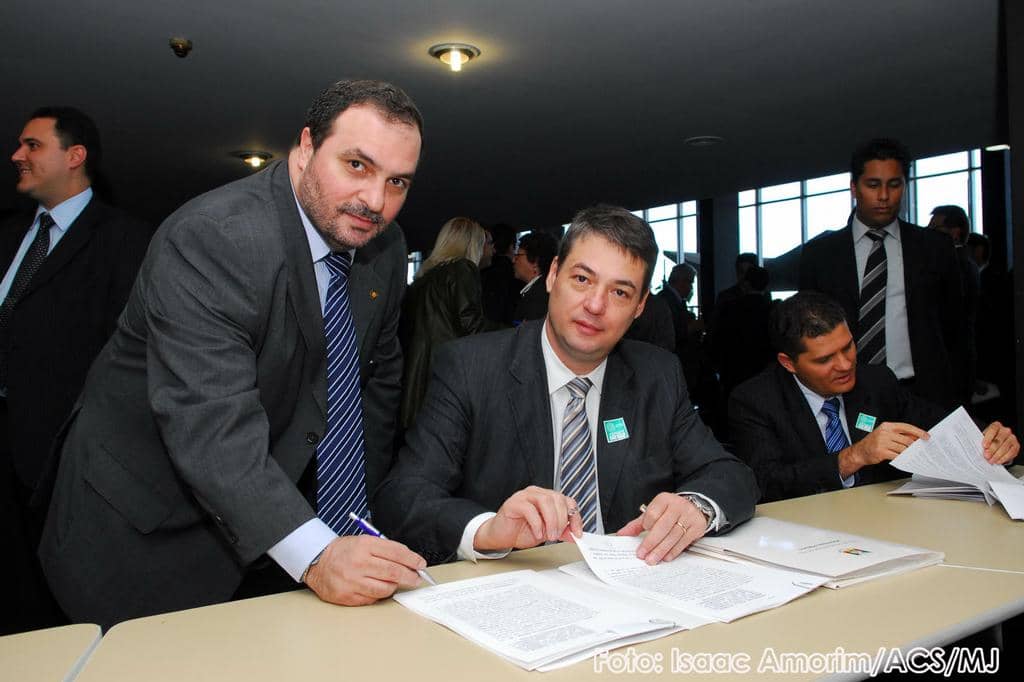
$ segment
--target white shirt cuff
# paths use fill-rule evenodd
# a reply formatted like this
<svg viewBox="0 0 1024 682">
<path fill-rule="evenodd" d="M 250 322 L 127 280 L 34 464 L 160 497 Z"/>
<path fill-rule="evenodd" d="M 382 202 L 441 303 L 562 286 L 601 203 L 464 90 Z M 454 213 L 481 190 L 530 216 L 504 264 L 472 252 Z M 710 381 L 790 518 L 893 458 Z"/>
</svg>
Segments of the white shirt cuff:
<svg viewBox="0 0 1024 682">
<path fill-rule="evenodd" d="M 314 558 L 326 548 L 328 544 L 338 537 L 323 521 L 315 517 L 300 526 L 267 550 L 267 554 L 287 572 L 296 582 L 300 582 L 303 574 Z"/>
<path fill-rule="evenodd" d="M 728 521 L 724 513 L 714 500 L 700 493 L 689 491 L 680 491 L 677 495 L 695 495 L 711 505 L 715 512 L 715 517 L 713 521 L 708 527 L 707 532 L 716 532 L 727 525 Z"/>
<path fill-rule="evenodd" d="M 459 559 L 470 560 L 476 563 L 478 559 L 499 559 L 503 558 L 509 554 L 511 550 L 484 552 L 479 552 L 474 549 L 474 542 L 475 536 L 480 527 L 487 521 L 497 515 L 493 512 L 484 512 L 471 519 L 467 524 L 462 535 L 461 541 L 458 548 L 457 553 Z"/>
</svg>

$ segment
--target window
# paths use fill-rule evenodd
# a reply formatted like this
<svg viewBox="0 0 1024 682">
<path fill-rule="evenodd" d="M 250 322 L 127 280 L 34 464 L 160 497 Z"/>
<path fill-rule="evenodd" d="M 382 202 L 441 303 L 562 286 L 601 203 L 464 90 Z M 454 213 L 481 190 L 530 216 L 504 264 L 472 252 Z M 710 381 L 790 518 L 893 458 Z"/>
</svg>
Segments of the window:
<svg viewBox="0 0 1024 682">
<path fill-rule="evenodd" d="M 738 217 L 739 245 L 741 252 L 754 252 L 762 259 L 776 257 L 788 252 L 825 231 L 845 226 L 853 207 L 849 172 L 738 192 Z M 901 217 L 921 225 L 927 225 L 935 206 L 950 204 L 961 206 L 968 212 L 973 231 L 982 232 L 981 169 L 981 153 L 978 149 L 919 159 L 912 163 Z"/>
<path fill-rule="evenodd" d="M 697 201 L 687 201 L 634 211 L 633 214 L 643 218 L 651 225 L 660 253 L 652 276 L 651 289 L 654 293 L 660 291 L 672 268 L 678 263 L 683 262 L 685 253 L 698 254 L 697 235 Z M 688 305 L 692 308 L 699 305 L 697 286 Z"/>
</svg>

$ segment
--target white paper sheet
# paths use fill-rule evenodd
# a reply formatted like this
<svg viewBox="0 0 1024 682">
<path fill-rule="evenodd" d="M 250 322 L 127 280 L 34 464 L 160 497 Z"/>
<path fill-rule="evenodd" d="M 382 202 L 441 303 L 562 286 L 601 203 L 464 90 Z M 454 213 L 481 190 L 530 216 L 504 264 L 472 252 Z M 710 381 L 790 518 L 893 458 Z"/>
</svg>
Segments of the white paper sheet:
<svg viewBox="0 0 1024 682">
<path fill-rule="evenodd" d="M 1024 486 L 1019 483 L 1008 483 L 1000 481 L 989 482 L 993 492 L 1009 515 L 1012 519 L 1019 520 L 1024 520 Z"/>
<path fill-rule="evenodd" d="M 526 669 L 534 669 L 586 651 L 615 646 L 616 641 L 646 633 L 675 631 L 676 622 L 656 617 L 647 603 L 630 604 L 626 601 L 609 597 L 602 591 L 555 580 L 533 571 L 515 571 L 496 575 L 453 582 L 396 594 L 395 600 L 410 609 L 449 628 L 470 640 Z"/>
<path fill-rule="evenodd" d="M 727 562 L 686 552 L 672 561 L 650 566 L 635 556 L 643 538 L 595 535 L 585 533 L 577 544 L 590 570 L 605 583 L 668 606 L 705 618 L 726 622 L 783 604 L 804 594 L 823 584 L 826 578 L 782 569 Z"/>
</svg>

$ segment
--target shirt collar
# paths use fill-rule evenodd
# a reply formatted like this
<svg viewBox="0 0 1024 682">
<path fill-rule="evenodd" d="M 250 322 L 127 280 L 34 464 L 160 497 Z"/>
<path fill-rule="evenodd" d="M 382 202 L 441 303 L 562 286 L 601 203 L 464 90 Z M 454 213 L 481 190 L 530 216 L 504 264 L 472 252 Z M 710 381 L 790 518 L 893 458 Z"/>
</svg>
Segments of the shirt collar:
<svg viewBox="0 0 1024 682">
<path fill-rule="evenodd" d="M 550 343 L 548 336 L 548 320 L 545 319 L 541 334 L 541 343 L 546 372 L 549 395 L 553 395 L 559 389 L 578 376 L 568 368 L 564 364 L 558 357 Z M 607 364 L 607 356 L 598 366 L 589 373 L 581 376 L 589 379 L 594 386 L 589 390 L 596 390 L 599 397 L 603 384 L 603 380 Z"/>
<path fill-rule="evenodd" d="M 43 213 L 48 213 L 56 225 L 62 232 L 66 231 L 86 207 L 93 196 L 93 191 L 90 186 L 83 191 L 69 198 L 49 210 L 45 209 L 42 205 L 38 206 L 36 211 L 35 220 Z"/>
<path fill-rule="evenodd" d="M 541 275 L 537 275 L 526 284 L 520 291 L 520 295 L 522 295 L 529 291 L 536 283 L 541 277 Z"/>
<path fill-rule="evenodd" d="M 866 235 L 870 228 L 860 221 L 855 211 L 851 221 L 852 231 L 852 235 L 855 243 L 863 238 L 867 238 Z M 898 218 L 883 228 L 887 235 L 898 242 L 900 241 L 900 235 Z"/>
<path fill-rule="evenodd" d="M 793 377 L 811 409 L 813 414 L 817 415 L 821 410 L 826 398 L 820 395 L 803 384 L 794 373 Z M 841 407 L 843 404 L 843 395 L 831 396 L 839 399 Z"/>
</svg>

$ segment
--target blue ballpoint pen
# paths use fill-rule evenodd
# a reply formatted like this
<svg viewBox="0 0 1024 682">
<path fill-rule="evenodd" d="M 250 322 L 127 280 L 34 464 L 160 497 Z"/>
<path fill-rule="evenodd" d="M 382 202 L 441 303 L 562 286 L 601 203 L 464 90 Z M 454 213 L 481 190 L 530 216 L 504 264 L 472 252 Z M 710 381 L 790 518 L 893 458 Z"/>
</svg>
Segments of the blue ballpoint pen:
<svg viewBox="0 0 1024 682">
<path fill-rule="evenodd" d="M 383 539 L 388 539 L 383 534 L 367 521 L 359 516 L 354 512 L 350 512 L 348 515 L 351 520 L 360 526 L 363 531 L 368 534 Z M 422 579 L 431 585 L 437 585 L 436 581 L 423 569 L 417 569 L 417 572 Z"/>
</svg>

